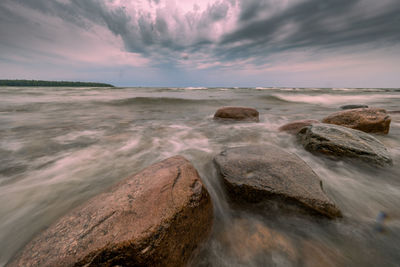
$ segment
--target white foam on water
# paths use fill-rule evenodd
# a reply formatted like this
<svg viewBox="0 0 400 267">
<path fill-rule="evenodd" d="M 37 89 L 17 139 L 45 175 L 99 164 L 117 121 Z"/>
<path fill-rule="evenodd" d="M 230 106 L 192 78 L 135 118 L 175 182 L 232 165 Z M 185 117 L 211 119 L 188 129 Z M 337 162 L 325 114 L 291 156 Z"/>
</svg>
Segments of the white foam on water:
<svg viewBox="0 0 400 267">
<path fill-rule="evenodd" d="M 5 150 L 12 151 L 17 151 L 23 147 L 23 142 L 15 140 L 8 138 L 3 138 L 0 142 L 0 148 Z"/>
<path fill-rule="evenodd" d="M 192 149 L 198 150 L 209 153 L 212 152 L 209 142 L 208 138 L 201 133 L 197 131 L 193 128 L 185 125 L 173 124 L 167 128 L 174 130 L 170 137 L 164 140 L 167 153 L 170 154 L 177 154 L 185 150 Z"/>
<path fill-rule="evenodd" d="M 297 102 L 313 104 L 324 105 L 332 105 L 352 103 L 367 103 L 376 102 L 380 99 L 391 99 L 400 98 L 400 95 L 383 95 L 379 94 L 369 95 L 333 95 L 329 94 L 311 95 L 306 95 L 298 94 L 294 95 L 280 94 L 274 94 L 272 95 L 278 98 L 290 102 Z"/>
<path fill-rule="evenodd" d="M 305 161 L 320 178 L 323 182 L 323 188 L 330 198 L 337 204 L 344 214 L 345 217 L 359 220 L 369 222 L 374 220 L 379 212 L 383 210 L 393 214 L 397 210 L 398 196 L 400 193 L 400 188 L 394 187 L 382 177 L 376 177 L 372 175 L 367 175 L 354 168 L 351 163 L 346 163 L 342 161 L 329 162 L 329 167 L 325 166 L 326 160 L 323 156 L 316 156 L 304 150 L 292 146 L 285 149 L 298 156 Z"/>
<path fill-rule="evenodd" d="M 331 90 L 336 91 L 353 91 L 356 89 L 348 88 L 331 88 Z"/>
<path fill-rule="evenodd" d="M 387 90 L 383 88 L 333 88 L 331 90 L 335 91 L 339 91 L 356 92 L 383 92 Z"/>
<path fill-rule="evenodd" d="M 102 136 L 104 132 L 102 131 L 85 130 L 83 131 L 77 131 L 71 132 L 65 135 L 63 135 L 53 138 L 53 139 L 59 143 L 64 144 L 72 142 L 77 139 L 81 137 L 90 137 L 90 138 Z"/>
<path fill-rule="evenodd" d="M 137 148 L 140 143 L 140 138 L 133 138 L 131 139 L 130 139 L 126 142 L 125 142 L 123 146 L 116 151 L 120 152 L 124 152 L 129 151 L 133 149 Z"/>
<path fill-rule="evenodd" d="M 277 88 L 271 87 L 255 87 L 256 90 L 272 90 Z"/>
<path fill-rule="evenodd" d="M 186 87 L 182 89 L 186 90 L 204 90 L 209 88 L 206 87 Z"/>
<path fill-rule="evenodd" d="M 112 152 L 106 150 L 99 147 L 90 147 L 85 149 L 77 150 L 71 153 L 65 153 L 59 156 L 56 161 L 43 168 L 25 173 L 18 179 L 13 182 L 1 186 L 0 203 L 0 241 L 2 241 L 1 248 L 4 258 L 0 254 L 0 261 L 7 261 L 7 257 L 11 255 L 25 242 L 27 238 L 70 208 L 70 205 L 87 193 L 82 191 L 85 188 L 93 193 L 93 188 L 97 188 L 94 193 L 102 186 L 95 183 L 108 178 L 106 174 L 112 165 Z"/>
</svg>

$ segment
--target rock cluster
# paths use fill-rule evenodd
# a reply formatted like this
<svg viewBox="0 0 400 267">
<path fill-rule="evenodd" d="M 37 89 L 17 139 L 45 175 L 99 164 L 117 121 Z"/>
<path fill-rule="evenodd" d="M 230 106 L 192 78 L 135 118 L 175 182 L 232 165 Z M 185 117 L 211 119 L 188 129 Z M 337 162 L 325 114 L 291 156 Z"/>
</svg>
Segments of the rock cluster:
<svg viewBox="0 0 400 267">
<path fill-rule="evenodd" d="M 324 118 L 321 123 L 314 120 L 303 120 L 291 122 L 280 127 L 279 130 L 293 134 L 297 134 L 298 139 L 305 149 L 316 154 L 322 154 L 339 159 L 357 159 L 380 166 L 388 166 L 392 165 L 392 160 L 385 146 L 374 137 L 368 133 L 388 134 L 390 126 L 391 118 L 384 109 L 374 108 L 360 108 L 361 105 L 347 105 L 341 107 L 348 110 L 336 112 Z"/>
<path fill-rule="evenodd" d="M 107 191 L 93 198 L 64 216 L 28 243 L 21 252 L 17 254 L 8 266 L 185 266 L 198 246 L 205 241 L 211 230 L 213 219 L 213 208 L 210 197 L 195 168 L 182 156 L 174 156 L 151 166 L 134 175 L 125 179 Z M 299 211 L 331 218 L 342 217 L 341 211 L 325 193 L 320 178 L 302 159 L 275 146 L 269 145 L 252 145 L 225 149 L 213 159 L 222 180 L 232 200 L 247 204 L 272 202 L 279 203 L 280 207 L 297 206 Z M 305 149 L 313 153 L 341 159 L 355 159 L 381 166 L 392 165 L 392 160 L 385 146 L 375 138 L 364 132 L 388 134 L 391 120 L 384 109 L 369 108 L 362 105 L 348 105 L 342 107 L 343 111 L 334 113 L 323 119 L 321 123 L 315 120 L 299 120 L 282 126 L 278 129 L 295 135 Z M 274 250 L 282 251 L 293 259 L 299 258 L 288 240 L 272 230 L 256 226 L 256 234 L 240 238 L 244 242 L 233 248 L 239 255 L 243 246 L 248 247 L 255 251 Z M 259 112 L 253 108 L 241 107 L 222 107 L 215 112 L 214 119 L 218 120 L 259 122 Z M 239 233 L 244 224 L 239 223 L 234 230 Z M 310 245 L 308 250 L 314 255 L 315 247 Z M 313 262 L 317 264 L 323 261 L 319 259 Z"/>
</svg>

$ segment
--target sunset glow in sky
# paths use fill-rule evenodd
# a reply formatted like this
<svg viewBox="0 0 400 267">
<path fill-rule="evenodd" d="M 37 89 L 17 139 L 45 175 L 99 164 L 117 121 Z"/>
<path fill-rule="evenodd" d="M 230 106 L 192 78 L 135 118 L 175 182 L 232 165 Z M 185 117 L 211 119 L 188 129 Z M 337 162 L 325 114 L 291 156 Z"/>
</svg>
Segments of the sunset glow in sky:
<svg viewBox="0 0 400 267">
<path fill-rule="evenodd" d="M 281 86 L 306 87 L 400 87 L 400 0 L 202 0 L 198 1 L 152 0 L 0 0 L 0 79 L 22 79 L 73 80 L 107 82 L 121 86 Z"/>
</svg>

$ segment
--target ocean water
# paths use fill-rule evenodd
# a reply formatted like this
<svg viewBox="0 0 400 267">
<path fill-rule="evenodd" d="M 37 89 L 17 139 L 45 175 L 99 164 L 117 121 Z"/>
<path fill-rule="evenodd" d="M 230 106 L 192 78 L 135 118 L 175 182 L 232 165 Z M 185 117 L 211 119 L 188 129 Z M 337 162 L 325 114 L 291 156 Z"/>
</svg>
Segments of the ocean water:
<svg viewBox="0 0 400 267">
<path fill-rule="evenodd" d="M 400 89 L 297 88 L 62 88 L 22 88 L 0 87 L 0 267 L 4 264 L 35 235 L 73 208 L 120 180 L 156 162 L 177 154 L 187 157 L 198 170 L 212 198 L 215 212 L 215 222 L 210 240 L 191 262 L 191 266 L 400 266 L 400 113 L 391 113 L 392 121 L 389 135 L 375 135 L 388 149 L 394 161 L 393 167 L 382 169 L 340 161 L 333 161 L 310 154 L 297 144 L 294 137 L 277 131 L 279 126 L 297 119 L 321 119 L 346 104 L 364 104 L 393 111 L 400 111 Z M 212 158 L 224 148 L 248 144 L 274 144 L 301 157 L 320 176 L 327 194 L 342 210 L 345 218 L 332 221 L 304 216 L 282 213 L 248 205 L 246 209 L 234 207 L 229 203 L 213 166 Z M 248 106 L 256 108 L 260 113 L 260 123 L 219 123 L 212 120 L 214 112 L 221 106 Z M 383 231 L 376 231 L 377 218 L 382 211 L 388 215 L 383 225 Z"/>
</svg>

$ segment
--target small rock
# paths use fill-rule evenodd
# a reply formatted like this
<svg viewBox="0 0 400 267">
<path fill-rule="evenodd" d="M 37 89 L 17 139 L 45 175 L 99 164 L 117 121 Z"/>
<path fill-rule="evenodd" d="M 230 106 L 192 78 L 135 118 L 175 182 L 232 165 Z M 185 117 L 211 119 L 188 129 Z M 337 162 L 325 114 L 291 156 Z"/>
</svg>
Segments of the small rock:
<svg viewBox="0 0 400 267">
<path fill-rule="evenodd" d="M 372 136 L 364 132 L 336 125 L 324 124 L 315 124 L 301 129 L 297 136 L 300 142 L 304 147 L 308 151 L 322 154 L 339 158 L 359 159 L 365 162 L 381 166 L 392 165 L 392 160 L 386 148 L 382 143 Z"/>
<path fill-rule="evenodd" d="M 294 121 L 286 124 L 278 128 L 279 131 L 283 131 L 292 134 L 297 134 L 302 128 L 316 123 L 320 123 L 319 121 L 315 120 L 297 120 L 299 121 Z"/>
<path fill-rule="evenodd" d="M 218 109 L 214 115 L 214 119 L 234 120 L 241 121 L 248 121 L 259 122 L 259 113 L 256 109 L 247 107 L 223 107 L 219 109 Z"/>
<path fill-rule="evenodd" d="M 346 127 L 363 131 L 369 133 L 377 133 L 388 134 L 390 126 L 391 118 L 387 113 L 385 109 L 371 108 L 361 108 L 359 109 L 354 109 L 337 112 L 330 115 L 322 120 L 323 123 L 334 124 Z"/>
<path fill-rule="evenodd" d="M 348 105 L 344 105 L 340 107 L 340 108 L 344 110 L 351 109 L 364 108 L 368 108 L 368 105 L 358 104 L 352 104 Z"/>
<path fill-rule="evenodd" d="M 193 251 L 209 234 L 212 226 L 213 210 L 209 194 L 204 187 L 196 170 L 186 159 L 180 156 L 175 156 L 151 166 L 117 184 L 108 191 L 98 195 L 60 219 L 30 242 L 9 266 L 113 266 L 117 265 L 126 266 L 185 266 Z"/>
<path fill-rule="evenodd" d="M 290 204 L 294 203 L 311 213 L 323 215 L 332 218 L 337 217 L 341 217 L 341 212 L 329 198 L 327 197 L 322 188 L 322 182 L 319 178 L 307 164 L 297 156 L 270 145 L 262 145 L 258 146 L 250 146 L 230 148 L 222 152 L 213 159 L 219 170 L 225 184 L 233 200 L 243 199 L 250 202 L 260 202 L 264 200 L 277 200 L 284 203 Z"/>
<path fill-rule="evenodd" d="M 385 220 L 388 216 L 385 212 L 381 211 L 381 213 L 380 211 L 377 217 L 376 222 L 374 229 L 379 232 L 383 232 L 385 228 L 384 226 L 384 222 Z"/>
</svg>

